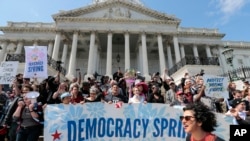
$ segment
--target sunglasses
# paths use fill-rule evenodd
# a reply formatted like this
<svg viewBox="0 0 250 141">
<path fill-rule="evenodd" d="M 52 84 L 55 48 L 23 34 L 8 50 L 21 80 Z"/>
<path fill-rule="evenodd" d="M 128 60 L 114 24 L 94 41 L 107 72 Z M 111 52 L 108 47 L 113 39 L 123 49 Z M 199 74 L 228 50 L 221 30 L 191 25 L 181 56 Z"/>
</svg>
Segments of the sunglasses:
<svg viewBox="0 0 250 141">
<path fill-rule="evenodd" d="M 184 118 L 187 122 L 188 121 L 192 118 L 195 118 L 192 116 L 180 116 L 180 117 L 181 122 Z"/>
</svg>

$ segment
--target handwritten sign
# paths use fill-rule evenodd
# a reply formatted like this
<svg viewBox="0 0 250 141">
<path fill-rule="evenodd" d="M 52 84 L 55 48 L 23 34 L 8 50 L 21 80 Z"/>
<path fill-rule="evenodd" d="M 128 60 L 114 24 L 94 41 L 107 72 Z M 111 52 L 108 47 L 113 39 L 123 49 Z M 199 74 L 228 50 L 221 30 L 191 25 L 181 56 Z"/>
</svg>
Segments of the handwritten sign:
<svg viewBox="0 0 250 141">
<path fill-rule="evenodd" d="M 0 84 L 11 84 L 15 78 L 16 75 L 19 62 L 17 61 L 7 61 L 5 62 L 1 62 L 0 69 Z"/>
<path fill-rule="evenodd" d="M 228 98 L 228 93 L 227 89 L 228 81 L 227 77 L 223 77 L 208 75 L 204 75 L 203 78 L 204 78 L 204 82 L 206 87 L 205 92 L 206 96 L 208 96 L 218 98 Z"/>
<path fill-rule="evenodd" d="M 26 59 L 24 74 L 24 78 L 47 78 L 48 74 L 47 73 L 47 47 L 45 46 L 25 46 L 25 61 Z"/>
<path fill-rule="evenodd" d="M 47 105 L 45 112 L 44 140 L 49 141 L 55 140 L 66 141 L 76 141 L 85 140 L 96 141 L 100 140 L 117 141 L 141 140 L 166 141 L 185 141 L 186 134 L 183 128 L 183 126 L 178 117 L 183 114 L 182 109 L 176 109 L 163 104 L 125 104 L 120 108 L 116 108 L 114 104 L 98 103 L 89 103 L 73 105 L 72 104 L 68 105 L 60 104 Z M 219 132 L 215 132 L 215 134 L 228 141 L 229 133 L 229 123 L 232 120 L 225 120 L 221 115 L 217 117 L 219 125 L 216 129 Z"/>
</svg>

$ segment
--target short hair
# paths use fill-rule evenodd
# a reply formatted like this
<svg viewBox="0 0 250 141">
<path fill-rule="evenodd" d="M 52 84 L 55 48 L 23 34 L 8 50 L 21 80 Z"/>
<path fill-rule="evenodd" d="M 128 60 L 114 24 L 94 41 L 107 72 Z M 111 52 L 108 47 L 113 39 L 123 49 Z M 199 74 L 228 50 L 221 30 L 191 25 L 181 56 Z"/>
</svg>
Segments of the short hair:
<svg viewBox="0 0 250 141">
<path fill-rule="evenodd" d="M 97 89 L 95 87 L 91 87 L 89 91 L 90 93 L 94 93 L 97 94 Z"/>
<path fill-rule="evenodd" d="M 201 122 L 202 123 L 201 128 L 206 132 L 211 132 L 216 130 L 214 129 L 218 126 L 217 123 L 216 117 L 215 113 L 210 110 L 209 107 L 204 104 L 205 103 L 199 102 L 193 102 L 195 103 L 191 103 L 187 105 L 185 105 L 187 106 L 183 108 L 183 111 L 190 110 L 194 111 L 194 116 L 197 122 Z"/>
</svg>

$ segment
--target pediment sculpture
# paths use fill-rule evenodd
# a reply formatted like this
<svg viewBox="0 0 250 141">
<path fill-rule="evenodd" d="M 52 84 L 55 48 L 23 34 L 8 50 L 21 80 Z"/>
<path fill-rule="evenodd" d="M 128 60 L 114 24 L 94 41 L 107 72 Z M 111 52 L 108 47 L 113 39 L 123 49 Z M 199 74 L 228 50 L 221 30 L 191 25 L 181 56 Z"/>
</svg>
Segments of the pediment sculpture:
<svg viewBox="0 0 250 141">
<path fill-rule="evenodd" d="M 103 17 L 106 18 L 131 18 L 131 13 L 129 9 L 127 9 L 118 7 L 116 8 L 109 8 L 107 12 L 105 13 Z"/>
</svg>

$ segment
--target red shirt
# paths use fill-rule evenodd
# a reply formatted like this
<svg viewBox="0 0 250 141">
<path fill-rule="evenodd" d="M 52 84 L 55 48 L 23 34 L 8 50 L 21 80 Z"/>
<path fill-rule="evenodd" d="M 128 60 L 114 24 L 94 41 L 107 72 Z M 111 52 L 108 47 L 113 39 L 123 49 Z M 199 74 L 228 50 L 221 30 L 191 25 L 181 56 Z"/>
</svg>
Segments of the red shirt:
<svg viewBox="0 0 250 141">
<path fill-rule="evenodd" d="M 71 97 L 73 98 L 71 98 L 71 103 L 79 103 L 84 100 L 83 96 L 80 94 L 78 94 L 76 98 Z"/>
<path fill-rule="evenodd" d="M 199 140 L 200 141 L 215 141 L 217 136 L 211 133 L 206 134 L 201 140 Z M 196 140 L 192 137 L 194 136 L 191 136 L 191 141 L 198 141 L 198 140 Z"/>
</svg>

